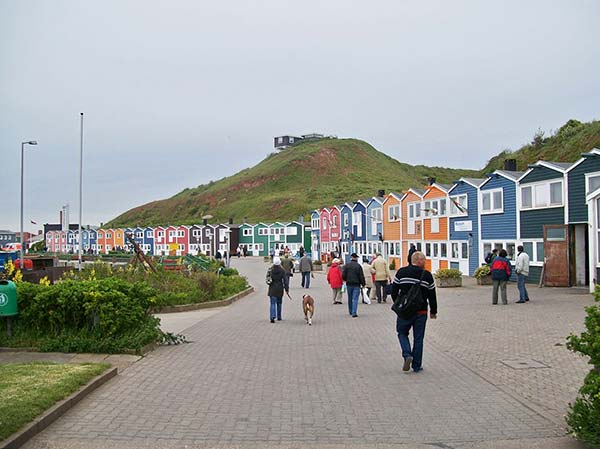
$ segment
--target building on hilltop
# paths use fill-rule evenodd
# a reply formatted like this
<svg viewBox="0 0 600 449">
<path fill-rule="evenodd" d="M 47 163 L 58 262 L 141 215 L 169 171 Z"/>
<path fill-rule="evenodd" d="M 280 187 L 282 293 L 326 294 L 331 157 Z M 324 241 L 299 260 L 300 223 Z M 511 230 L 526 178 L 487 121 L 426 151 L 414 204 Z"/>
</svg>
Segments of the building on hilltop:
<svg viewBox="0 0 600 449">
<path fill-rule="evenodd" d="M 309 133 L 311 134 L 306 134 L 299 137 L 298 136 L 286 135 L 278 136 L 274 137 L 274 148 L 281 150 L 289 147 L 301 141 L 313 141 L 323 139 L 327 136 L 317 133 Z"/>
</svg>

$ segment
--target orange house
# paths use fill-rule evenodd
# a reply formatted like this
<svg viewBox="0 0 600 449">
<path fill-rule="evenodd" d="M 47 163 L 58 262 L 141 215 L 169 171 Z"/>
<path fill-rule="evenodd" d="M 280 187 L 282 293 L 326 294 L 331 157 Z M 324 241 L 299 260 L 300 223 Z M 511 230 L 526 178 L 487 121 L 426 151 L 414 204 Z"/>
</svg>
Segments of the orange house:
<svg viewBox="0 0 600 449">
<path fill-rule="evenodd" d="M 433 183 L 426 190 L 423 196 L 423 206 L 422 210 L 423 218 L 423 228 L 424 246 L 423 250 L 427 258 L 426 267 L 430 271 L 434 272 L 441 268 L 449 268 L 448 243 L 449 238 L 448 217 L 448 191 L 453 186 Z"/>
<path fill-rule="evenodd" d="M 126 248 L 125 247 L 125 240 L 124 233 L 125 233 L 124 229 L 120 228 L 116 228 L 114 231 L 114 247 Z"/>
<path fill-rule="evenodd" d="M 115 230 L 113 229 L 108 229 L 106 230 L 105 231 L 105 241 L 106 243 L 104 249 L 104 253 L 107 254 L 114 249 L 115 245 L 114 240 L 115 242 Z"/>
<path fill-rule="evenodd" d="M 100 254 L 105 253 L 106 249 L 106 231 L 100 228 L 97 232 L 97 236 L 96 247 L 97 253 Z"/>
<path fill-rule="evenodd" d="M 404 195 L 401 200 L 402 254 L 408 255 L 410 245 L 414 244 L 417 250 L 422 251 L 423 233 L 422 210 L 422 200 L 425 190 L 414 188 L 410 188 Z M 406 259 L 405 263 L 409 262 Z"/>
<path fill-rule="evenodd" d="M 389 263 L 394 262 L 396 269 L 406 265 L 402 256 L 402 234 L 401 223 L 402 219 L 401 212 L 401 200 L 403 195 L 399 193 L 391 192 L 384 198 L 382 205 L 383 233 L 384 245 L 384 257 L 388 258 Z"/>
</svg>

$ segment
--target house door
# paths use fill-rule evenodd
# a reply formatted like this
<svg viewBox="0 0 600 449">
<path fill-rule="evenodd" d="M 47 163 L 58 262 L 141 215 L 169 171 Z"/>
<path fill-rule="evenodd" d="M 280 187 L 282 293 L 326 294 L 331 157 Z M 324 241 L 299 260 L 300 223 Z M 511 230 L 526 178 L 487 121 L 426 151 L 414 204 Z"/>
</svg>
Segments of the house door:
<svg viewBox="0 0 600 449">
<path fill-rule="evenodd" d="M 544 225 L 544 243 L 545 265 L 545 271 L 544 275 L 545 281 L 545 285 L 556 287 L 568 287 L 570 283 L 569 275 L 570 271 L 569 266 L 569 249 L 567 225 Z"/>
</svg>

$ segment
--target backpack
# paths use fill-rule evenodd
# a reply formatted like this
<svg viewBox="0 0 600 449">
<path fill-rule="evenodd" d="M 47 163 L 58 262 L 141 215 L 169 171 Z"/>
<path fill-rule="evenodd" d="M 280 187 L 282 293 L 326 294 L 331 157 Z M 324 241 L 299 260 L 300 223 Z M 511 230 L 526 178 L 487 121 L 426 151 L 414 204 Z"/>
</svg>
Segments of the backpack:
<svg viewBox="0 0 600 449">
<path fill-rule="evenodd" d="M 266 284 L 270 286 L 272 283 L 273 282 L 272 277 L 272 272 L 270 267 L 267 271 L 266 276 Z"/>
<path fill-rule="evenodd" d="M 510 275 L 510 269 L 506 260 L 502 260 L 502 259 L 498 257 L 494 259 L 494 260 L 490 268 L 491 273 L 492 277 L 492 280 L 502 280 L 500 281 L 508 280 Z"/>
<path fill-rule="evenodd" d="M 485 260 L 485 261 L 488 265 L 489 264 L 492 262 L 493 254 L 494 253 L 490 252 L 486 255 Z"/>
<path fill-rule="evenodd" d="M 394 300 L 394 302 L 391 308 L 401 319 L 408 319 L 418 311 L 426 307 L 426 303 L 422 295 L 421 284 L 425 271 L 424 269 L 418 283 L 413 284 L 404 294 L 400 292 Z"/>
</svg>

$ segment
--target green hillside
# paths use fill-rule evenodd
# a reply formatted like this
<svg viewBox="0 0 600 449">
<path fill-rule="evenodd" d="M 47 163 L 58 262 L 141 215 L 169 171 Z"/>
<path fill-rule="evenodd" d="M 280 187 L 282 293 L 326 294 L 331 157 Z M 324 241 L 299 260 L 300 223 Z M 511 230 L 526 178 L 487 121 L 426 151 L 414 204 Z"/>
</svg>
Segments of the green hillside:
<svg viewBox="0 0 600 449">
<path fill-rule="evenodd" d="M 573 162 L 579 159 L 582 153 L 587 152 L 594 148 L 600 148 L 600 121 L 593 121 L 589 123 L 582 123 L 576 120 L 570 120 L 550 136 L 545 137 L 541 131 L 535 134 L 532 142 L 513 152 L 509 151 L 504 151 L 491 159 L 481 173 L 485 174 L 504 167 L 504 159 L 517 159 L 517 169 L 522 171 L 526 170 L 528 165 L 542 159 L 557 162 Z"/>
<path fill-rule="evenodd" d="M 380 189 L 399 192 L 410 187 L 424 186 L 428 177 L 435 177 L 440 183 L 449 183 L 463 176 L 477 176 L 476 171 L 410 165 L 402 163 L 378 151 L 366 142 L 354 139 L 323 139 L 318 141 L 302 143 L 271 155 L 255 166 L 244 170 L 232 176 L 194 188 L 188 188 L 168 199 L 156 201 L 131 209 L 109 222 L 107 226 L 125 226 L 200 223 L 202 215 L 212 215 L 210 222 L 226 222 L 229 217 L 240 223 L 245 217 L 250 222 L 285 220 L 292 220 L 303 214 L 307 220 L 311 210 L 361 198 L 373 197 Z"/>
</svg>

